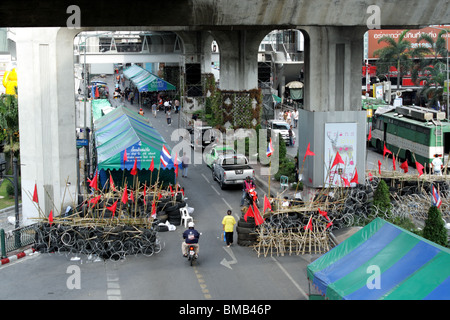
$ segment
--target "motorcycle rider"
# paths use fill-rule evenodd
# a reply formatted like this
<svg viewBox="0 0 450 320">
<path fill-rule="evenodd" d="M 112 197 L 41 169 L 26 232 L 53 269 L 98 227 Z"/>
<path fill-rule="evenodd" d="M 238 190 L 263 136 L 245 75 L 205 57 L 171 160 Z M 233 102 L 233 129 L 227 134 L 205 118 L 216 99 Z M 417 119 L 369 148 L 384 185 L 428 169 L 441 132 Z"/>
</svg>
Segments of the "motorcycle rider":
<svg viewBox="0 0 450 320">
<path fill-rule="evenodd" d="M 245 199 L 247 196 L 249 190 L 253 188 L 256 188 L 256 185 L 250 177 L 251 176 L 247 176 L 245 181 L 243 183 L 243 191 L 240 206 L 243 206 L 244 204 Z"/>
<path fill-rule="evenodd" d="M 196 230 L 194 229 L 195 225 L 193 222 L 189 222 L 188 227 L 188 229 L 184 231 L 183 235 L 183 239 L 185 239 L 186 240 L 182 242 L 182 252 L 184 257 L 187 257 L 188 253 L 187 250 L 190 245 L 194 246 L 196 257 L 198 257 L 199 249 L 198 241 L 200 236 L 200 233 Z"/>
</svg>

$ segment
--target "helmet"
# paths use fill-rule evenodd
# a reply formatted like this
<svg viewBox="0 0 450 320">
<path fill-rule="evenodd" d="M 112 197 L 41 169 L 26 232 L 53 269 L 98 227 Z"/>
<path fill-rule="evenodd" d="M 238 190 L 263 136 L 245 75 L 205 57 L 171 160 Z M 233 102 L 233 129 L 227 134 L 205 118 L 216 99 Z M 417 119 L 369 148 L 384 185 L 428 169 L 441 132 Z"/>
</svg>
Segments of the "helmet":
<svg viewBox="0 0 450 320">
<path fill-rule="evenodd" d="M 189 228 L 193 228 L 195 226 L 193 222 L 189 222 L 188 225 Z"/>
</svg>

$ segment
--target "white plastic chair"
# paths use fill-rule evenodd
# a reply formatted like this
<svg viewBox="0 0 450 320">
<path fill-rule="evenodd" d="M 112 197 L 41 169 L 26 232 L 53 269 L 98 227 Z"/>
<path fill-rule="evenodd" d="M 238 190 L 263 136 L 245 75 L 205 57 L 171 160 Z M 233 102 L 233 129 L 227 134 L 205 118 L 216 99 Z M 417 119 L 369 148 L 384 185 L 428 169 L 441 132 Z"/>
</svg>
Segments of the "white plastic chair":
<svg viewBox="0 0 450 320">
<path fill-rule="evenodd" d="M 187 206 L 183 208 L 178 209 L 180 210 L 181 218 L 181 222 L 182 224 L 184 220 L 184 224 L 185 228 L 186 228 L 189 221 L 194 221 L 193 217 L 192 217 L 189 215 Z"/>
<path fill-rule="evenodd" d="M 289 188 L 288 177 L 283 175 L 280 178 L 280 189 Z"/>
</svg>

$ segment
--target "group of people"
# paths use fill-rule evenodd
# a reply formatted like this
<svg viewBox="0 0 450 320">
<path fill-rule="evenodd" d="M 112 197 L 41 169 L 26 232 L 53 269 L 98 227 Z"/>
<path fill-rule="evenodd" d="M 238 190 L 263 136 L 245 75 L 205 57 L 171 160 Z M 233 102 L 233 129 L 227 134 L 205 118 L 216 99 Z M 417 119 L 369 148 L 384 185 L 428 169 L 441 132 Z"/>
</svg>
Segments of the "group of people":
<svg viewBox="0 0 450 320">
<path fill-rule="evenodd" d="M 290 126 L 293 126 L 293 128 L 297 128 L 298 122 L 298 110 L 292 110 L 294 111 L 288 110 L 283 111 L 281 108 L 278 115 L 278 119 L 286 121 Z"/>
</svg>

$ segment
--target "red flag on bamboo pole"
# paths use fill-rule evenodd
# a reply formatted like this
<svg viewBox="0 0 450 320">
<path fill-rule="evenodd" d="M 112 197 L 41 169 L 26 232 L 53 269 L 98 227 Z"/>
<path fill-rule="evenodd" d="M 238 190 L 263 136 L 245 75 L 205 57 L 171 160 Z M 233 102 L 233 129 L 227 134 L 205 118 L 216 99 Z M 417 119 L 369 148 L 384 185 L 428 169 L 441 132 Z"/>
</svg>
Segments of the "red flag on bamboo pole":
<svg viewBox="0 0 450 320">
<path fill-rule="evenodd" d="M 108 210 L 112 212 L 112 218 L 114 218 L 115 213 L 117 206 L 117 204 L 118 200 L 116 200 L 112 206 L 107 207 Z"/>
<path fill-rule="evenodd" d="M 311 218 L 306 226 L 304 226 L 304 230 L 308 230 L 308 229 L 312 231 L 312 223 Z"/>
<path fill-rule="evenodd" d="M 131 175 L 136 175 L 137 173 L 137 157 L 135 157 L 134 165 L 131 171 L 130 172 Z"/>
<path fill-rule="evenodd" d="M 272 211 L 271 205 L 269 200 L 265 194 L 264 199 L 264 203 L 263 212 L 264 214 L 266 210 L 269 209 Z"/>
<path fill-rule="evenodd" d="M 423 173 L 424 166 L 420 164 L 420 163 L 416 161 L 416 166 L 417 170 L 419 173 L 419 178 Z"/>
<path fill-rule="evenodd" d="M 122 203 L 126 204 L 128 201 L 128 197 L 127 186 L 126 184 L 123 192 L 122 199 L 121 198 Z"/>
<path fill-rule="evenodd" d="M 53 222 L 53 214 L 52 210 L 51 210 L 48 217 L 48 221 L 50 225 L 51 226 Z"/>
<path fill-rule="evenodd" d="M 32 201 L 38 203 L 38 196 L 37 189 L 37 185 L 35 184 L 34 190 L 33 197 Z"/>
<path fill-rule="evenodd" d="M 260 224 L 264 223 L 264 219 L 262 217 L 256 204 L 256 202 L 254 202 L 253 205 L 253 210 L 255 221 L 256 226 L 260 225 Z"/>
<path fill-rule="evenodd" d="M 310 149 L 310 143 L 308 143 L 307 149 L 304 156 L 304 160 L 305 160 L 307 156 L 315 156 L 315 152 L 314 154 Z"/>
<path fill-rule="evenodd" d="M 381 176 L 381 165 L 382 165 L 380 160 L 378 160 L 378 171 Z"/>
<path fill-rule="evenodd" d="M 98 181 L 97 183 L 98 176 L 98 172 L 96 171 L 94 178 L 91 180 L 89 185 L 90 187 L 95 189 L 96 191 L 98 188 Z"/>
<path fill-rule="evenodd" d="M 110 174 L 110 189 L 114 191 L 116 191 L 113 179 L 111 173 Z"/>
<path fill-rule="evenodd" d="M 345 164 L 340 155 L 339 152 L 337 152 L 335 158 L 331 167 L 332 168 L 336 165 L 340 163 L 345 165 Z"/>
<path fill-rule="evenodd" d="M 124 151 L 123 160 L 124 164 L 128 159 L 127 158 L 127 154 L 126 149 Z"/>
<path fill-rule="evenodd" d="M 408 162 L 405 160 L 400 166 L 400 168 L 404 170 L 404 173 L 407 173 L 408 171 Z"/>
<path fill-rule="evenodd" d="M 152 158 L 151 163 L 149 169 L 152 173 L 154 169 L 154 158 Z"/>
<path fill-rule="evenodd" d="M 355 167 L 355 172 L 354 176 L 350 182 L 352 183 L 359 184 L 358 179 L 358 175 L 357 170 Z"/>
<path fill-rule="evenodd" d="M 247 223 L 247 217 L 254 217 L 254 214 L 251 206 L 249 206 L 247 211 L 245 215 L 244 214 L 244 219 Z"/>
<path fill-rule="evenodd" d="M 392 154 L 392 152 L 386 148 L 386 146 L 384 142 L 383 155 L 383 160 L 385 158 L 385 154 L 388 153 L 388 154 Z"/>
</svg>

